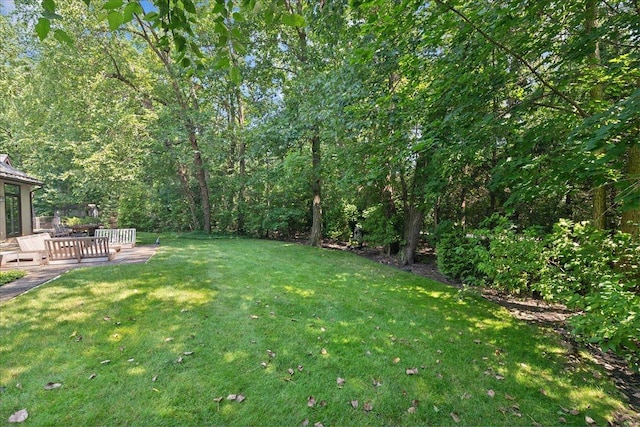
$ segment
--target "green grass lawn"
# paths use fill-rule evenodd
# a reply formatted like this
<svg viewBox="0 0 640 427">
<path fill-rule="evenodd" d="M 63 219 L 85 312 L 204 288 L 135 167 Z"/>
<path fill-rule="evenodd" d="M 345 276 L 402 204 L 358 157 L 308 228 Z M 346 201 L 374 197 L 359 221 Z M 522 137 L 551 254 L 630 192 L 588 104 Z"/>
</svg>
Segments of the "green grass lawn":
<svg viewBox="0 0 640 427">
<path fill-rule="evenodd" d="M 511 318 L 506 311 L 469 293 L 345 253 L 276 242 L 248 240 L 186 240 L 163 238 L 158 254 L 147 264 L 97 267 L 75 270 L 50 283 L 0 306 L 0 426 L 21 408 L 28 411 L 27 425 L 161 426 L 222 425 L 241 426 L 322 425 L 326 426 L 399 425 L 585 425 L 590 418 L 602 426 L 625 406 L 612 385 L 594 366 L 570 361 L 557 336 Z M 56 383 L 62 386 L 46 391 L 47 383 Z"/>
</svg>

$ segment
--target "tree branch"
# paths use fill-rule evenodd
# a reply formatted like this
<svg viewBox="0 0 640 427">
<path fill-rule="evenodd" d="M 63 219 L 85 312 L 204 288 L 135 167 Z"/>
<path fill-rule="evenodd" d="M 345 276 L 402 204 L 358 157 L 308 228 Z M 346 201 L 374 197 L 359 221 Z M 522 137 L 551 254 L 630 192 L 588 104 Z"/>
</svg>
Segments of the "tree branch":
<svg viewBox="0 0 640 427">
<path fill-rule="evenodd" d="M 515 58 L 531 72 L 539 82 L 541 84 L 574 108 L 573 112 L 584 118 L 590 116 L 577 102 L 570 98 L 549 82 L 540 74 L 534 66 L 527 61 L 524 57 L 494 38 L 476 24 L 462 12 L 457 9 L 453 6 L 447 4 L 441 0 L 436 0 L 437 3 L 454 13 L 492 44 Z"/>
<path fill-rule="evenodd" d="M 145 93 L 141 90 L 130 80 L 123 75 L 117 62 L 110 52 L 105 48 L 107 55 L 110 59 L 116 71 L 107 75 L 108 77 L 113 78 L 120 81 L 129 87 L 143 98 L 142 103 L 146 108 L 152 108 L 151 100 L 155 101 L 161 104 L 166 106 L 167 102 L 159 98 L 150 95 Z"/>
</svg>

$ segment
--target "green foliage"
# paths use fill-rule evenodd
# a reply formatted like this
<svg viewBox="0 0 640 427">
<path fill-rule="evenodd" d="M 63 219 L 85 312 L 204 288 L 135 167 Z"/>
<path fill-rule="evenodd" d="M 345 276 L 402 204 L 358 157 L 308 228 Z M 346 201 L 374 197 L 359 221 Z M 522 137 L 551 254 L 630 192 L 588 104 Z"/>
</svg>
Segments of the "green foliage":
<svg viewBox="0 0 640 427">
<path fill-rule="evenodd" d="M 488 234 L 489 246 L 481 261 L 477 266 L 478 270 L 486 276 L 487 281 L 491 286 L 506 292 L 517 294 L 530 294 L 538 290 L 542 272 L 546 264 L 544 256 L 544 241 L 533 232 L 518 233 L 513 227 L 496 227 Z"/>
<path fill-rule="evenodd" d="M 366 241 L 373 245 L 386 245 L 399 242 L 402 237 L 398 230 L 398 225 L 402 219 L 396 214 L 390 214 L 386 213 L 383 204 L 378 204 L 364 210 L 362 214 L 363 218 L 362 223 L 362 227 L 364 231 Z"/>
<path fill-rule="evenodd" d="M 1 271 L 0 274 L 0 286 L 6 284 L 23 277 L 26 275 L 26 272 L 19 270 L 10 270 L 8 271 Z"/>
<path fill-rule="evenodd" d="M 451 226 L 448 230 L 439 233 L 436 246 L 438 268 L 441 272 L 466 284 L 473 285 L 482 285 L 485 281 L 485 273 L 479 268 L 487 258 L 487 249 L 488 241 L 484 235 L 477 230 L 472 233 L 467 233 L 459 227 Z"/>
<path fill-rule="evenodd" d="M 598 344 L 604 350 L 611 350 L 626 357 L 635 369 L 639 369 L 640 351 L 638 339 L 640 335 L 640 247 L 630 235 L 619 232 L 612 234 L 596 229 L 588 223 L 576 223 L 564 219 L 555 225 L 553 233 L 542 239 L 534 229 L 518 232 L 511 226 L 502 224 L 489 231 L 474 230 L 464 237 L 460 232 L 445 234 L 438 243 L 438 264 L 442 271 L 467 283 L 483 283 L 509 293 L 525 295 L 536 294 L 546 299 L 566 304 L 578 312 L 570 321 L 574 334 L 578 339 Z M 486 234 L 489 243 L 486 252 L 479 248 L 484 247 L 473 236 Z"/>
<path fill-rule="evenodd" d="M 448 286 L 340 251 L 330 251 L 294 244 L 244 239 L 213 239 L 201 234 L 189 240 L 162 235 L 159 250 L 146 264 L 114 265 L 77 269 L 1 305 L 0 380 L 0 418 L 4 425 L 13 412 L 27 407 L 29 426 L 79 425 L 176 426 L 290 426 L 320 423 L 329 426 L 426 426 L 483 425 L 502 426 L 558 425 L 560 415 L 571 425 L 583 425 L 587 416 L 600 426 L 624 414 L 626 404 L 607 375 L 587 360 L 571 360 L 559 337 L 515 319 L 495 304 Z M 49 381 L 62 384 L 58 390 L 43 390 Z M 245 396 L 244 402 L 226 398 L 231 394 Z M 154 241 L 155 235 L 139 236 L 144 242 Z"/>
</svg>

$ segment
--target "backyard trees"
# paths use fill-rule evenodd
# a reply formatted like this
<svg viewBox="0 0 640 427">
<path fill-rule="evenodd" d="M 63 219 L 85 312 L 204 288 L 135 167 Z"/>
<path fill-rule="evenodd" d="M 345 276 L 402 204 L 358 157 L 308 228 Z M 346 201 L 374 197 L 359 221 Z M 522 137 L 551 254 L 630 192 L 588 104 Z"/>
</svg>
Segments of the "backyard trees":
<svg viewBox="0 0 640 427">
<path fill-rule="evenodd" d="M 263 234 L 264 222 L 253 217 L 245 227 L 248 212 L 269 212 L 270 202 L 264 193 L 278 187 L 255 178 L 292 176 L 309 184 L 310 222 L 299 212 L 291 225 L 299 232 L 310 226 L 310 242 L 316 245 L 338 217 L 322 215 L 340 205 L 356 205 L 370 226 L 369 235 L 384 243 L 402 243 L 404 260 L 410 262 L 421 231 L 445 222 L 474 226 L 493 213 L 505 214 L 519 225 L 539 225 L 548 228 L 563 215 L 578 220 L 592 218 L 601 226 L 638 233 L 638 103 L 637 8 L 629 1 L 520 2 L 409 2 L 399 6 L 386 0 L 356 1 L 350 5 L 297 3 L 247 2 L 236 4 L 153 1 L 154 8 L 142 12 L 139 2 L 85 1 L 113 32 L 111 36 L 134 49 L 106 61 L 111 64 L 110 75 L 141 100 L 149 114 L 156 115 L 154 139 L 166 152 L 151 155 L 155 160 L 172 151 L 174 172 L 190 212 L 189 228 L 209 229 L 213 225 Z M 43 37 L 47 27 L 57 40 L 82 39 L 76 30 L 59 27 L 54 13 L 67 14 L 62 3 L 47 0 L 36 32 Z M 289 180 L 282 204 L 299 208 L 302 188 Z M 309 149 L 308 165 L 299 170 L 298 154 Z M 322 203 L 328 192 L 323 188 L 331 188 L 331 204 Z M 210 191 L 221 193 L 212 206 Z M 135 55 L 148 63 L 133 66 Z M 272 177 L 273 171 L 294 168 Z M 146 78 L 138 71 L 146 67 Z"/>
</svg>

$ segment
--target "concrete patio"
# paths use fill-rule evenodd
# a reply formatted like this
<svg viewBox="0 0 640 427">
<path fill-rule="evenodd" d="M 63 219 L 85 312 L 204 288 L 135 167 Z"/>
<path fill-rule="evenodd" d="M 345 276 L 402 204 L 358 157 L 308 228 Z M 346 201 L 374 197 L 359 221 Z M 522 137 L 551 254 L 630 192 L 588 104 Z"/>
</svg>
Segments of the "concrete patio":
<svg viewBox="0 0 640 427">
<path fill-rule="evenodd" d="M 116 258 L 108 262 L 102 261 L 73 264 L 30 266 L 12 266 L 11 270 L 21 270 L 27 273 L 24 277 L 7 284 L 0 286 L 0 304 L 27 292 L 32 289 L 37 287 L 54 279 L 70 270 L 77 268 L 90 267 L 110 266 L 120 264 L 146 263 L 156 252 L 158 247 L 154 245 L 143 245 L 128 249 L 123 249 L 117 254 Z"/>
</svg>

